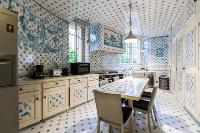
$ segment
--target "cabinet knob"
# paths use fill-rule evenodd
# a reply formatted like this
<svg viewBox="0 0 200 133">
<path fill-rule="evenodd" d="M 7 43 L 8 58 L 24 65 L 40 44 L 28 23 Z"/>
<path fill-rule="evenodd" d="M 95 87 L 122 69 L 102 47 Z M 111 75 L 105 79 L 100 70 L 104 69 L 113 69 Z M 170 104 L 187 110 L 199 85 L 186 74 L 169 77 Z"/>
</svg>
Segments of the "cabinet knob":
<svg viewBox="0 0 200 133">
<path fill-rule="evenodd" d="M 46 96 L 42 97 L 45 98 L 46 98 Z"/>
<path fill-rule="evenodd" d="M 19 88 L 20 91 L 22 91 L 22 88 Z"/>
<path fill-rule="evenodd" d="M 55 84 L 58 85 L 58 83 Z"/>
<path fill-rule="evenodd" d="M 36 98 L 36 100 L 39 100 L 39 98 Z"/>
</svg>

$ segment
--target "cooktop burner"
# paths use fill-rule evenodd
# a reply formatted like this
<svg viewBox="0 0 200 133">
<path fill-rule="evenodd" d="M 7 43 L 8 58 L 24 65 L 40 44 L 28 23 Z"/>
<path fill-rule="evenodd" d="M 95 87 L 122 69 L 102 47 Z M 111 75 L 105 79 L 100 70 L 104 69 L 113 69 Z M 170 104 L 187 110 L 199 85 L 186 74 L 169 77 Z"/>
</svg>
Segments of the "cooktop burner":
<svg viewBox="0 0 200 133">
<path fill-rule="evenodd" d="M 117 75 L 118 71 L 103 71 L 101 72 L 95 72 L 93 73 L 100 74 L 115 74 L 116 73 Z"/>
</svg>

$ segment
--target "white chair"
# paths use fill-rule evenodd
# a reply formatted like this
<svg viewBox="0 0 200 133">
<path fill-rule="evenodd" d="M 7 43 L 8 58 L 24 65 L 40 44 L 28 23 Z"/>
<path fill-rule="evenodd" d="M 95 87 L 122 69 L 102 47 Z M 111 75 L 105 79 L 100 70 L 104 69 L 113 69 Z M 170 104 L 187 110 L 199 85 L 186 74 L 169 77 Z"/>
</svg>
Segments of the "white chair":
<svg viewBox="0 0 200 133">
<path fill-rule="evenodd" d="M 113 82 L 119 80 L 119 76 L 115 76 L 114 78 L 113 76 Z"/>
<path fill-rule="evenodd" d="M 98 118 L 97 129 L 97 133 L 100 133 L 100 122 L 103 121 L 107 123 L 111 126 L 113 126 L 121 129 L 121 133 L 124 133 L 125 126 L 128 122 L 130 118 L 131 120 L 132 114 L 132 108 L 128 107 L 121 107 L 121 95 L 119 94 L 113 94 L 105 93 L 95 90 L 94 89 L 94 93 L 96 105 Z M 132 126 L 134 125 L 129 125 Z"/>
<path fill-rule="evenodd" d="M 152 93 L 150 100 L 146 100 L 142 99 L 138 101 L 133 101 L 133 106 L 134 114 L 135 116 L 135 112 L 142 112 L 143 114 L 147 114 L 148 116 L 148 122 L 150 133 L 151 133 L 151 130 L 150 117 L 151 116 L 154 126 L 154 128 L 156 127 L 153 119 L 153 116 L 154 102 L 157 90 L 157 87 L 154 87 Z"/>
<path fill-rule="evenodd" d="M 109 83 L 109 82 L 108 78 L 103 79 L 105 80 L 101 80 L 99 84 L 101 85 L 99 86 L 102 86 Z"/>
<path fill-rule="evenodd" d="M 151 100 L 153 88 L 147 88 L 149 89 L 145 89 L 145 90 L 142 94 L 141 99 L 148 100 L 148 101 Z M 158 122 L 156 109 L 154 103 L 152 109 L 154 115 L 155 121 Z M 149 92 L 149 90 L 150 90 L 150 91 Z"/>
</svg>

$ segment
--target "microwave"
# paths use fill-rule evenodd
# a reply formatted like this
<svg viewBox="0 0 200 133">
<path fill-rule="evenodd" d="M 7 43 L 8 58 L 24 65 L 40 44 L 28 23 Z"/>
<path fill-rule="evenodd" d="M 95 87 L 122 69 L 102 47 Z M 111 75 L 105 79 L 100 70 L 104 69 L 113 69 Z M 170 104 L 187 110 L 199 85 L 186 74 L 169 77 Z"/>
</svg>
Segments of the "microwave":
<svg viewBox="0 0 200 133">
<path fill-rule="evenodd" d="M 71 63 L 70 66 L 71 70 L 71 74 L 76 75 L 85 74 L 90 73 L 90 63 Z"/>
</svg>

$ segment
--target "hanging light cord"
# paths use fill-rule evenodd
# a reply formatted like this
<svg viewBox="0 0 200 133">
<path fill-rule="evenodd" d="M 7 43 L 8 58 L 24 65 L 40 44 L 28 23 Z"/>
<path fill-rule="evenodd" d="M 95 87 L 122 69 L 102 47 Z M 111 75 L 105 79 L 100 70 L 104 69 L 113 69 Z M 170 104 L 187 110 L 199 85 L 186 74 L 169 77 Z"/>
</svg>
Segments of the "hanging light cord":
<svg viewBox="0 0 200 133">
<path fill-rule="evenodd" d="M 130 25 L 130 32 L 132 27 L 132 26 L 131 13 L 132 3 L 129 4 L 130 10 L 130 23 L 129 21 Z"/>
</svg>

